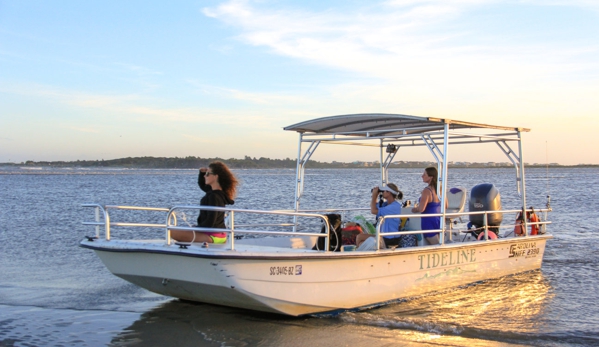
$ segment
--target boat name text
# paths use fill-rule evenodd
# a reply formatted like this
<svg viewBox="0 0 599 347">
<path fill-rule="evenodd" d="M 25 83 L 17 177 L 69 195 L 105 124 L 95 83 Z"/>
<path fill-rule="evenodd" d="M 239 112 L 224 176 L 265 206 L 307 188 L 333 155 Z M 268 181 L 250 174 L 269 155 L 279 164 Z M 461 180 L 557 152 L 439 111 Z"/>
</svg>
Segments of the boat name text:
<svg viewBox="0 0 599 347">
<path fill-rule="evenodd" d="M 476 261 L 476 249 L 470 249 L 466 250 L 459 250 L 447 252 L 443 252 L 423 255 L 419 255 L 418 259 L 420 262 L 420 269 L 427 269 L 440 267 L 445 266 L 450 266 L 454 265 L 467 263 L 471 263 Z"/>
</svg>

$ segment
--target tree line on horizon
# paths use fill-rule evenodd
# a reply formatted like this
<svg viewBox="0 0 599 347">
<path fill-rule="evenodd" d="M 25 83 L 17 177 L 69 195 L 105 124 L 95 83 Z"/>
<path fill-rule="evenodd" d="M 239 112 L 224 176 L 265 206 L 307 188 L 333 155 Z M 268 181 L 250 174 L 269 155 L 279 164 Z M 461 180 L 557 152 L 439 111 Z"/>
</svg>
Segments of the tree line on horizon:
<svg viewBox="0 0 599 347">
<path fill-rule="evenodd" d="M 66 161 L 27 161 L 24 163 L 12 165 L 24 166 L 61 167 L 78 167 L 95 168 L 108 167 L 131 168 L 166 169 L 191 169 L 203 167 L 207 167 L 212 161 L 221 161 L 227 164 L 231 168 L 239 169 L 282 168 L 295 168 L 297 164 L 297 160 L 288 158 L 282 159 L 273 159 L 262 157 L 259 158 L 246 156 L 242 159 L 231 158 L 227 159 L 218 157 L 210 158 L 203 158 L 190 156 L 185 158 L 173 157 L 131 157 L 108 160 L 88 160 Z M 310 160 L 309 167 L 318 168 L 362 167 L 364 163 L 341 163 L 337 162 L 329 163 Z"/>
<path fill-rule="evenodd" d="M 74 167 L 97 168 L 107 167 L 161 169 L 191 169 L 205 167 L 211 162 L 217 160 L 226 163 L 229 167 L 237 169 L 260 169 L 295 168 L 298 160 L 289 158 L 282 159 L 260 158 L 246 156 L 242 159 L 231 158 L 225 159 L 217 157 L 213 158 L 204 158 L 189 156 L 184 158 L 174 157 L 131 157 L 108 160 L 47 161 L 27 161 L 23 163 L 2 163 L 1 165 L 37 167 Z M 308 164 L 309 168 L 352 168 L 379 167 L 379 162 L 362 162 L 358 161 L 349 163 L 341 162 L 323 162 L 310 160 Z M 429 161 L 399 161 L 391 164 L 391 168 L 421 168 L 437 164 Z M 475 168 L 486 167 L 512 167 L 511 163 L 461 163 L 450 163 L 450 167 L 471 167 Z M 528 167 L 545 167 L 545 164 L 524 164 Z M 553 163 L 548 166 L 554 167 L 562 165 Z M 593 165 L 576 165 L 580 166 L 595 166 Z"/>
</svg>

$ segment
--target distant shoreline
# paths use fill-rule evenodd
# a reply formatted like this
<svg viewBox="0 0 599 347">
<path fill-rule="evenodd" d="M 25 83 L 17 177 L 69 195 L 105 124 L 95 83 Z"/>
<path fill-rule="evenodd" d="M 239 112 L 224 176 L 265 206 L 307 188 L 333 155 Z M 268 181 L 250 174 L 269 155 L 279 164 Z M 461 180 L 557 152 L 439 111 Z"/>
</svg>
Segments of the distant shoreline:
<svg viewBox="0 0 599 347">
<path fill-rule="evenodd" d="M 253 158 L 247 156 L 243 159 L 235 159 L 187 157 L 183 158 L 149 157 L 132 157 L 109 160 L 48 161 L 29 161 L 18 163 L 0 163 L 0 166 L 9 167 L 20 167 L 33 169 L 38 168 L 119 168 L 142 169 L 194 169 L 207 166 L 211 161 L 219 160 L 224 162 L 233 169 L 295 169 L 297 164 L 296 159 L 285 158 L 287 159 Z M 346 163 L 333 161 L 329 162 L 309 161 L 306 168 L 374 168 L 379 167 L 379 162 L 366 162 L 358 161 Z M 448 167 L 455 168 L 513 168 L 512 164 L 507 162 L 499 163 L 490 162 L 486 163 L 472 162 L 450 162 Z M 559 167 L 566 168 L 582 168 L 599 167 L 599 165 L 590 164 L 562 165 L 556 163 L 546 164 L 533 163 L 533 164 L 525 163 L 525 167 L 530 168 L 555 168 Z M 390 164 L 389 168 L 421 168 L 437 164 L 429 161 L 398 161 Z"/>
</svg>

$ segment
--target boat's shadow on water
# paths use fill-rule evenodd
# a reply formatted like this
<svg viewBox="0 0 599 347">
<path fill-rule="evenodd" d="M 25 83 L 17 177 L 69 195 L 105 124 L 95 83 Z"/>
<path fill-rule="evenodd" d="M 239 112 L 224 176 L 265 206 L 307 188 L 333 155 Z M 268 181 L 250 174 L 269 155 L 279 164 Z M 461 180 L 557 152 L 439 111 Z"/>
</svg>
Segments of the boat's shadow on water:
<svg viewBox="0 0 599 347">
<path fill-rule="evenodd" d="M 529 344 L 546 334 L 538 317 L 544 316 L 542 311 L 552 297 L 551 286 L 539 270 L 497 279 L 442 292 L 418 297 L 370 310 L 304 317 L 293 317 L 177 300 L 167 302 L 145 313 L 129 327 L 114 337 L 110 345 L 117 346 L 143 345 L 148 346 L 245 346 L 270 345 L 303 346 L 308 340 L 312 346 L 348 345 L 355 346 L 380 346 L 401 342 L 405 345 L 433 342 L 451 346 L 468 345 L 492 346 L 495 340 L 498 345 Z M 550 334 L 545 337 L 550 346 L 553 339 Z"/>
<path fill-rule="evenodd" d="M 304 328 L 309 317 L 293 317 L 214 305 L 174 299 L 145 313 L 129 327 L 114 337 L 111 342 L 111 346 L 130 346 L 134 345 L 153 346 L 247 346 L 287 344 L 293 340 L 293 335 L 298 333 Z"/>
</svg>

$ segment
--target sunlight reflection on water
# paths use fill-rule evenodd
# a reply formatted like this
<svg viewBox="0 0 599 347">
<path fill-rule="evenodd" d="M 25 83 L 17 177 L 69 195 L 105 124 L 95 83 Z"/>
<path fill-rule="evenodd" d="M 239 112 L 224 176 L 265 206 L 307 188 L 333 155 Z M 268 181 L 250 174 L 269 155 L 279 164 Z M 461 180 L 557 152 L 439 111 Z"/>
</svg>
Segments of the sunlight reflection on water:
<svg viewBox="0 0 599 347">
<path fill-rule="evenodd" d="M 389 345 L 401 340 L 402 344 L 479 345 L 500 345 L 513 344 L 563 346 L 599 345 L 599 307 L 590 304 L 589 293 L 596 293 L 599 286 L 599 214 L 581 211 L 580 204 L 590 211 L 599 211 L 599 200 L 587 186 L 599 186 L 599 169 L 564 168 L 552 170 L 548 184 L 545 170 L 527 170 L 529 206 L 543 207 L 548 191 L 552 198 L 551 231 L 556 237 L 548 241 L 542 270 L 488 281 L 439 293 L 430 294 L 375 309 L 359 312 L 348 312 L 332 317 L 308 317 L 293 319 L 207 305 L 189 304 L 150 293 L 111 275 L 91 251 L 77 247 L 78 242 L 93 231 L 81 225 L 82 220 L 91 220 L 92 210 L 80 208 L 83 203 L 115 204 L 164 207 L 198 203 L 202 195 L 197 187 L 195 170 L 159 170 L 37 174 L 0 174 L 0 184 L 3 188 L 0 208 L 2 220 L 0 238 L 3 281 L 0 285 L 0 304 L 9 308 L 0 310 L 0 341 L 19 340 L 24 345 L 35 345 L 40 337 L 35 332 L 37 327 L 52 326 L 44 334 L 59 341 L 58 335 L 66 332 L 79 341 L 92 345 L 96 339 L 85 335 L 85 324 L 112 330 L 111 344 L 143 345 L 138 341 L 163 341 L 170 336 L 184 346 L 186 342 L 173 336 L 191 336 L 196 345 L 306 345 L 335 345 L 366 346 Z M 303 208 L 346 207 L 368 207 L 370 189 L 377 184 L 378 170 L 349 170 L 307 170 Z M 259 170 L 238 170 L 242 185 L 234 207 L 257 209 L 291 209 L 294 195 L 293 171 Z M 504 208 L 518 208 L 511 169 L 464 169 L 455 171 L 450 180 L 451 186 L 471 187 L 482 182 L 493 182 L 501 191 Z M 422 187 L 419 170 L 390 170 L 390 181 L 397 183 L 407 199 L 415 201 Z M 110 319 L 120 321 L 118 325 L 110 325 L 102 317 L 92 314 L 96 310 L 112 315 Z M 71 319 L 81 319 L 80 330 L 63 328 Z M 179 219 L 194 223 L 195 213 L 187 213 Z M 34 307 L 37 316 L 31 318 L 25 306 Z M 66 309 L 84 312 L 78 315 L 59 311 Z M 64 314 L 65 318 L 58 322 L 54 316 Z M 131 237 L 126 231 L 118 236 Z"/>
</svg>

